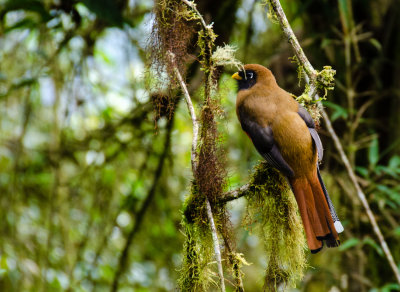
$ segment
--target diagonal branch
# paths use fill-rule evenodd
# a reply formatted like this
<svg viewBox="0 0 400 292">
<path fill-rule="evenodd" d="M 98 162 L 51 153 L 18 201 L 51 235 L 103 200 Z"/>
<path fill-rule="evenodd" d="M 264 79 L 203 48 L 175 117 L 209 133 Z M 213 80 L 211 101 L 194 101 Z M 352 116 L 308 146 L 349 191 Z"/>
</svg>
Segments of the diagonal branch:
<svg viewBox="0 0 400 292">
<path fill-rule="evenodd" d="M 173 66 L 175 74 L 179 82 L 181 87 L 184 94 L 185 99 L 191 118 L 193 126 L 193 130 L 192 149 L 191 158 L 192 168 L 193 174 L 197 173 L 197 148 L 198 140 L 199 124 L 195 112 L 193 104 L 186 85 L 180 73 L 175 61 L 175 56 L 172 52 L 168 51 L 168 55 Z M 225 292 L 225 282 L 223 272 L 221 254 L 218 237 L 217 230 L 214 221 L 210 203 L 208 198 L 206 196 L 206 202 L 207 214 L 209 222 L 213 240 L 214 251 L 218 269 L 220 279 L 221 291 Z M 183 0 L 185 3 L 190 1 Z"/>
<path fill-rule="evenodd" d="M 345 153 L 339 138 L 333 128 L 328 115 L 325 110 L 321 107 L 322 115 L 326 123 L 327 128 L 331 136 L 343 162 L 350 178 L 357 192 L 357 194 L 365 209 L 368 217 L 373 227 L 374 232 L 378 238 L 387 259 L 395 275 L 397 281 L 400 285 L 400 273 L 396 265 L 390 250 L 376 220 L 365 195 L 358 182 L 354 171 Z M 316 86 L 315 81 L 316 83 L 317 71 L 312 66 L 305 55 L 297 40 L 281 6 L 279 0 L 269 0 L 270 3 L 280 23 L 282 29 L 285 35 L 292 46 L 299 61 L 304 67 L 306 73 L 310 79 L 312 89 L 311 92 L 315 91 Z"/>
<path fill-rule="evenodd" d="M 157 187 L 163 171 L 165 163 L 167 159 L 168 153 L 170 149 L 171 137 L 173 126 L 174 116 L 172 116 L 167 125 L 163 151 L 160 155 L 156 171 L 155 172 L 152 185 L 141 207 L 135 215 L 134 225 L 129 232 L 122 252 L 119 257 L 118 264 L 113 280 L 112 284 L 110 288 L 110 292 L 114 292 L 118 291 L 119 282 L 121 277 L 125 271 L 127 264 L 129 260 L 129 251 L 135 237 L 141 226 L 143 220 L 147 211 L 151 204 L 155 196 Z"/>
<path fill-rule="evenodd" d="M 199 124 L 196 115 L 194 107 L 186 85 L 180 73 L 175 61 L 175 54 L 170 51 L 167 52 L 167 53 L 170 59 L 170 61 L 173 65 L 175 74 L 181 86 L 189 112 L 191 117 L 193 130 L 192 146 L 191 153 L 191 157 L 192 169 L 193 173 L 196 173 L 197 165 L 197 153 L 196 151 L 198 142 Z"/>
<path fill-rule="evenodd" d="M 204 19 L 199 11 L 197 10 L 196 5 L 194 2 L 187 0 L 182 0 L 182 2 L 189 6 L 195 12 L 199 19 L 201 23 L 201 24 L 205 30 L 207 30 L 212 27 L 212 23 L 211 25 L 207 25 Z"/>
</svg>

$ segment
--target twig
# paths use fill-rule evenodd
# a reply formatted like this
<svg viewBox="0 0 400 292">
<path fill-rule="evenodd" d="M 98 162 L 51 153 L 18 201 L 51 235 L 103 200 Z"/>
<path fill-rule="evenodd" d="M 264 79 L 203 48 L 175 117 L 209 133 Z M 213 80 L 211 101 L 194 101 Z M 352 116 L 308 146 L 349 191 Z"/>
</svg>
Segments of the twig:
<svg viewBox="0 0 400 292">
<path fill-rule="evenodd" d="M 325 110 L 321 106 L 321 113 L 326 123 L 327 128 L 331 136 L 343 162 L 350 178 L 357 192 L 357 194 L 365 209 L 374 231 L 379 240 L 386 257 L 394 273 L 398 283 L 400 284 L 400 273 L 396 265 L 390 250 L 386 242 L 367 200 L 365 195 L 358 182 L 353 169 L 343 149 L 343 147 L 338 137 L 333 128 L 330 120 Z M 304 67 L 306 73 L 310 79 L 311 87 L 312 85 L 315 91 L 315 84 L 317 73 L 308 60 L 298 42 L 288 22 L 284 12 L 280 4 L 279 0 L 269 0 L 270 3 L 279 20 L 282 29 L 288 40 L 292 46 L 299 61 Z"/>
<path fill-rule="evenodd" d="M 223 204 L 233 200 L 235 200 L 244 196 L 246 196 L 249 190 L 249 184 L 246 184 L 235 190 L 230 191 L 223 194 L 222 198 L 218 200 L 219 205 L 220 204 Z"/>
<path fill-rule="evenodd" d="M 201 24 L 205 30 L 207 30 L 213 26 L 211 25 L 208 26 L 205 21 L 200 12 L 197 10 L 196 5 L 194 2 L 186 0 L 182 0 L 183 4 L 184 3 L 194 10 L 197 15 L 198 16 L 201 23 Z"/>
<path fill-rule="evenodd" d="M 311 84 L 312 82 L 316 78 L 317 74 L 313 67 L 306 56 L 297 39 L 291 27 L 281 6 L 279 0 L 268 0 L 277 16 L 282 29 L 285 35 L 288 39 L 288 41 L 292 46 L 298 59 L 304 67 L 306 73 L 311 80 Z"/>
<path fill-rule="evenodd" d="M 172 52 L 168 51 L 168 55 L 173 66 L 175 74 L 179 82 L 185 97 L 185 100 L 189 110 L 192 121 L 193 127 L 192 150 L 191 157 L 192 169 L 194 175 L 197 171 L 197 150 L 199 126 L 191 99 L 186 84 L 183 79 L 175 62 L 175 56 Z M 220 279 L 221 291 L 225 292 L 225 283 L 222 266 L 222 262 L 220 249 L 219 245 L 218 236 L 214 221 L 210 203 L 207 197 L 206 199 L 207 213 L 210 225 L 212 235 L 215 254 L 216 259 L 218 267 L 218 271 Z M 186 0 L 181 0 L 193 8 Z"/>
<path fill-rule="evenodd" d="M 214 250 L 215 256 L 217 260 L 218 271 L 220 278 L 221 291 L 225 291 L 225 286 L 223 272 L 221 256 L 221 252 L 219 246 L 219 242 L 217 232 L 214 221 L 210 203 L 208 199 L 206 200 L 207 214 L 210 225 L 214 246 Z"/>
<path fill-rule="evenodd" d="M 359 184 L 357 180 L 356 176 L 344 151 L 341 143 L 333 128 L 330 120 L 326 112 L 323 109 L 322 115 L 325 120 L 327 128 L 333 139 L 336 147 L 345 166 L 347 170 L 349 176 L 357 192 L 357 194 L 365 209 L 368 217 L 371 222 L 374 231 L 379 240 L 383 250 L 396 277 L 398 283 L 400 284 L 400 274 L 398 269 L 396 265 L 390 250 L 382 233 L 370 207 L 366 197 Z"/>
<path fill-rule="evenodd" d="M 196 152 L 198 140 L 198 136 L 199 128 L 198 122 L 192 101 L 187 88 L 186 84 L 183 79 L 175 62 L 175 54 L 170 51 L 167 52 L 167 53 L 173 66 L 176 77 L 177 77 L 183 91 L 186 103 L 191 117 L 193 130 L 192 146 L 191 155 L 191 159 L 192 169 L 193 173 L 196 173 L 197 165 L 197 156 Z"/>
</svg>

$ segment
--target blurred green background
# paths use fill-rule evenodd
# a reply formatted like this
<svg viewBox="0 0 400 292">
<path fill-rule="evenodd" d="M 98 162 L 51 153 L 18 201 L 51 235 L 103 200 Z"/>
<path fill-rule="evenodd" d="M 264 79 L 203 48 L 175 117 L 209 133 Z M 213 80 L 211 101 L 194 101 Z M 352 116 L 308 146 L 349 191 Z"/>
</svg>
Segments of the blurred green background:
<svg viewBox="0 0 400 292">
<path fill-rule="evenodd" d="M 192 178 L 190 159 L 192 128 L 185 104 L 180 97 L 173 116 L 162 108 L 154 109 L 153 101 L 163 93 L 148 87 L 149 81 L 145 69 L 148 62 L 147 45 L 151 36 L 153 2 L 149 0 L 0 0 L 0 291 L 112 291 L 114 279 L 119 278 L 119 291 L 175 291 L 179 274 L 184 236 L 181 231 L 182 205 Z M 400 264 L 400 26 L 400 2 L 395 0 L 315 0 L 293 1 L 280 1 L 306 54 L 317 70 L 328 64 L 337 70 L 335 89 L 324 102 L 395 259 Z M 298 284 L 298 291 L 391 291 L 400 290 L 331 140 L 322 122 L 320 133 L 325 149 L 322 175 L 345 227 L 341 247 L 309 256 L 309 266 L 303 281 Z M 295 65 L 289 59 L 293 54 L 279 27 L 267 18 L 268 8 L 253 0 L 200 0 L 197 7 L 208 23 L 213 22 L 218 45 L 231 44 L 237 47 L 237 57 L 244 63 L 258 63 L 270 67 L 280 86 L 297 95 L 302 93 L 305 83 L 299 84 Z M 241 130 L 235 114 L 236 85 L 230 78 L 233 68 L 224 68 L 219 83 L 223 115 L 219 121 L 231 190 L 246 183 L 252 168 L 260 158 Z M 246 200 L 240 199 L 228 205 L 237 239 L 237 248 L 252 265 L 244 268 L 244 285 L 247 291 L 261 291 L 265 264 L 262 242 L 241 223 L 245 214 Z M 193 44 L 187 81 L 197 107 L 201 102 L 202 75 L 194 61 L 198 52 Z"/>
</svg>

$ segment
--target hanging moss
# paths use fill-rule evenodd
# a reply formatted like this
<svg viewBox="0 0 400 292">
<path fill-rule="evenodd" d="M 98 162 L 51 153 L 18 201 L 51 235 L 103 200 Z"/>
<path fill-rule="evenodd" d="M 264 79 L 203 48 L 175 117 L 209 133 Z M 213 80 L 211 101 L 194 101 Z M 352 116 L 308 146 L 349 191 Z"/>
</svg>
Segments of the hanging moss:
<svg viewBox="0 0 400 292">
<path fill-rule="evenodd" d="M 193 184 L 191 193 L 187 198 L 184 204 L 182 225 L 183 225 L 186 238 L 183 249 L 183 260 L 182 267 L 180 272 L 181 276 L 178 282 L 181 291 L 207 291 L 210 284 L 215 282 L 213 275 L 211 261 L 212 263 L 214 254 L 212 237 L 210 232 L 205 205 L 205 197 L 198 193 L 197 185 Z"/>
<path fill-rule="evenodd" d="M 250 191 L 247 197 L 248 201 L 247 214 L 244 222 L 248 225 L 254 225 L 263 241 L 267 259 L 267 264 L 264 288 L 265 291 L 275 291 L 289 286 L 294 288 L 297 281 L 302 279 L 306 263 L 305 251 L 306 245 L 302 224 L 297 209 L 297 205 L 294 196 L 291 192 L 285 178 L 275 169 L 269 166 L 266 162 L 262 162 L 256 168 L 250 183 Z"/>
<path fill-rule="evenodd" d="M 188 48 L 195 31 L 192 20 L 196 18 L 195 14 L 182 2 L 178 0 L 156 0 L 154 4 L 154 20 L 150 36 L 147 41 L 146 51 L 148 54 L 149 63 L 147 65 L 146 87 L 151 94 L 151 101 L 155 110 L 155 121 L 164 116 L 169 118 L 175 107 L 177 91 L 179 87 L 179 83 L 174 72 L 174 67 L 177 66 L 182 76 L 185 76 L 188 54 Z M 171 61 L 169 52 L 173 53 L 175 57 L 174 65 Z"/>
<path fill-rule="evenodd" d="M 182 76 L 184 76 L 186 71 L 186 66 L 188 55 L 188 47 L 195 32 L 193 20 L 197 17 L 182 1 L 176 0 L 156 0 L 154 6 L 154 20 L 151 33 L 148 40 L 147 49 L 149 59 L 151 62 L 150 67 L 155 73 L 158 82 L 165 81 L 161 84 L 166 85 L 170 88 L 179 86 L 175 79 L 174 66 L 177 66 Z M 167 52 L 173 52 L 176 64 L 172 64 Z"/>
<path fill-rule="evenodd" d="M 212 267 L 210 264 L 213 260 L 213 247 L 211 234 L 208 228 L 207 228 L 186 222 L 184 224 L 183 222 L 186 239 L 184 245 L 184 255 L 182 267 L 180 273 L 181 275 L 178 281 L 180 291 L 209 291 L 208 288 L 211 283 L 215 283 L 213 276 Z"/>
</svg>

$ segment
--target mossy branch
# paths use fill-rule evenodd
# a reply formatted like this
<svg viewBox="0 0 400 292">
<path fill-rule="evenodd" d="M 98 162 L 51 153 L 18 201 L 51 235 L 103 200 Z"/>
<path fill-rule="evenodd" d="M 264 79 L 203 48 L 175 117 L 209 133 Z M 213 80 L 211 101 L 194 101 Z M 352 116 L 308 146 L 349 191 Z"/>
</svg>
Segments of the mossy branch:
<svg viewBox="0 0 400 292">
<path fill-rule="evenodd" d="M 284 33 L 292 47 L 298 59 L 310 80 L 310 90 L 309 95 L 313 98 L 317 100 L 319 99 L 316 91 L 318 88 L 331 89 L 333 76 L 331 68 L 325 68 L 326 70 L 319 72 L 315 70 L 304 53 L 288 21 L 279 1 L 280 0 L 267 0 L 276 16 Z M 370 207 L 365 195 L 357 180 L 354 170 L 351 166 L 350 162 L 336 133 L 332 126 L 331 122 L 327 113 L 321 106 L 321 113 L 326 123 L 327 128 L 340 155 L 341 159 L 356 190 L 357 194 L 365 209 L 374 231 L 378 239 L 388 261 L 395 275 L 397 281 L 400 285 L 400 273 L 396 265 L 390 250 Z"/>
<path fill-rule="evenodd" d="M 229 191 L 223 194 L 223 196 L 219 199 L 218 203 L 223 204 L 227 203 L 227 202 L 235 200 L 245 196 L 248 195 L 250 186 L 250 184 L 246 184 L 237 189 Z"/>
<path fill-rule="evenodd" d="M 179 82 L 184 94 L 186 103 L 191 117 L 193 128 L 192 150 L 191 157 L 192 168 L 193 174 L 197 174 L 197 152 L 199 129 L 199 124 L 195 112 L 193 104 L 186 85 L 183 79 L 175 62 L 174 55 L 172 52 L 168 52 L 175 74 Z M 207 215 L 209 222 L 212 236 L 215 255 L 216 261 L 217 261 L 218 271 L 220 279 L 221 291 L 225 291 L 225 282 L 223 272 L 221 254 L 216 226 L 215 225 L 210 203 L 208 198 L 206 198 Z"/>
</svg>

